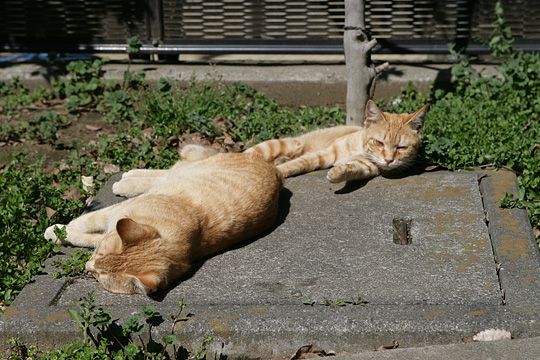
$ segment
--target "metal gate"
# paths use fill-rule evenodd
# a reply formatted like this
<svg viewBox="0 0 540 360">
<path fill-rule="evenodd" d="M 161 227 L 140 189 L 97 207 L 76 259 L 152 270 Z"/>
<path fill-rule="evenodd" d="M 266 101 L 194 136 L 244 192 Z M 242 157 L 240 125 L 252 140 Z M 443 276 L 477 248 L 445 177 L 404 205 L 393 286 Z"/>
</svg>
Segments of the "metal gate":
<svg viewBox="0 0 540 360">
<path fill-rule="evenodd" d="M 122 0 L 0 0 L 0 43 L 4 51 L 78 51 L 107 52 L 124 51 L 126 38 L 137 35 L 144 43 L 143 52 L 168 54 L 191 53 L 342 53 L 342 35 L 344 19 L 344 0 L 318 1 L 314 0 Z M 445 53 L 449 42 L 455 42 L 470 52 L 477 53 L 486 50 L 478 44 L 492 32 L 495 0 L 366 0 L 365 13 L 367 28 L 381 45 L 374 51 L 390 53 Z M 516 46 L 529 50 L 540 50 L 540 0 L 505 0 L 503 4 L 506 22 L 511 26 Z"/>
</svg>

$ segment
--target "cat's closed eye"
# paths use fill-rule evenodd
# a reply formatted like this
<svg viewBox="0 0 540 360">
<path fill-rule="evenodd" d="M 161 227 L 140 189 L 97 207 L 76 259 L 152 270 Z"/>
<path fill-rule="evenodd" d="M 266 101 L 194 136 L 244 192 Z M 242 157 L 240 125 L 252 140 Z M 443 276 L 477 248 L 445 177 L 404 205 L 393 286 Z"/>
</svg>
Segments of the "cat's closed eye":
<svg viewBox="0 0 540 360">
<path fill-rule="evenodd" d="M 384 143 L 382 141 L 375 139 L 371 139 L 372 143 L 377 146 L 380 147 L 384 146 Z"/>
</svg>

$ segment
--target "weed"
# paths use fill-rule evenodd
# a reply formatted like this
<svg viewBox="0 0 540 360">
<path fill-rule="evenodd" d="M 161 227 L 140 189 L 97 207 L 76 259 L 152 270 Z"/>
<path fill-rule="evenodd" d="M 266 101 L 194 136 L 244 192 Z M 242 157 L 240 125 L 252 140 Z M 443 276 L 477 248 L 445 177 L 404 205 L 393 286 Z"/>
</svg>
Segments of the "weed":
<svg viewBox="0 0 540 360">
<path fill-rule="evenodd" d="M 68 64 L 66 69 L 69 73 L 69 75 L 58 80 L 53 81 L 52 86 L 57 97 L 67 99 L 66 108 L 70 112 L 75 114 L 79 113 L 82 108 L 88 108 L 97 103 L 97 97 L 103 93 L 105 86 L 105 81 L 101 79 L 102 73 L 102 66 L 108 61 L 104 59 L 97 59 L 93 61 L 75 61 Z"/>
<path fill-rule="evenodd" d="M 85 270 L 85 264 L 90 258 L 93 253 L 85 249 L 77 249 L 72 253 L 66 257 L 53 262 L 53 266 L 54 266 L 59 270 L 52 274 L 54 278 L 67 277 L 75 277 L 83 274 Z M 65 232 L 65 227 L 60 229 Z"/>
<path fill-rule="evenodd" d="M 312 306 L 316 304 L 316 303 L 311 297 L 304 295 L 302 298 L 302 302 L 305 306 L 306 305 Z"/>
<path fill-rule="evenodd" d="M 77 201 L 64 201 L 62 198 L 64 186 L 57 188 L 51 186 L 52 178 L 38 171 L 40 164 L 26 164 L 24 156 L 17 156 L 4 169 L 0 170 L 0 186 L 3 190 L 0 194 L 0 227 L 2 231 L 0 246 L 0 303 L 9 304 L 20 290 L 40 268 L 42 260 L 57 250 L 57 246 L 45 240 L 42 235 L 49 222 L 46 211 L 47 207 L 56 209 L 55 219 L 65 220 L 67 214 L 71 215 L 83 205 Z"/>
<path fill-rule="evenodd" d="M 190 351 L 177 344 L 177 338 L 175 327 L 178 322 L 189 321 L 192 315 L 186 312 L 186 305 L 182 299 L 179 303 L 178 312 L 169 319 L 172 324 L 170 334 L 164 336 L 159 340 L 153 339 L 152 328 L 162 324 L 166 321 L 152 306 L 144 306 L 139 311 L 123 322 L 114 319 L 109 311 L 95 304 L 95 297 L 92 293 L 82 297 L 76 304 L 78 310 L 70 309 L 69 313 L 82 334 L 82 338 L 77 339 L 59 349 L 43 353 L 33 346 L 27 346 L 15 338 L 10 340 L 11 352 L 8 359 L 25 359 L 29 358 L 50 359 L 145 359 L 185 359 L 202 360 L 206 358 L 208 345 L 214 340 L 211 336 L 205 336 L 198 348 Z"/>
<path fill-rule="evenodd" d="M 7 81 L 0 81 L 0 112 L 7 116 L 10 116 L 18 112 L 21 107 L 29 107 L 36 101 L 49 97 L 48 92 L 44 89 L 29 90 L 26 86 L 22 84 L 19 78 L 17 77 Z"/>
</svg>

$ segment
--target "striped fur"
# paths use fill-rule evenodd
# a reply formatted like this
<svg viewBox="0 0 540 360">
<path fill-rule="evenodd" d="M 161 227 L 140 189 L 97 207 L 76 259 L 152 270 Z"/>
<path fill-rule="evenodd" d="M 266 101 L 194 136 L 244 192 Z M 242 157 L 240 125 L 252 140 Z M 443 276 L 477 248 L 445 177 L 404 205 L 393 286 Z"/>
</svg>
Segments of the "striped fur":
<svg viewBox="0 0 540 360">
<path fill-rule="evenodd" d="M 246 153 L 256 153 L 262 156 L 267 161 L 276 163 L 278 170 L 284 177 L 288 177 L 306 173 L 314 170 L 331 168 L 326 176 L 328 180 L 335 183 L 345 181 L 350 181 L 370 178 L 378 175 L 382 172 L 398 169 L 408 166 L 416 157 L 420 144 L 420 135 L 424 117 L 428 108 L 427 105 L 411 114 L 404 113 L 398 114 L 382 112 L 371 99 L 366 106 L 365 127 L 345 126 L 339 126 L 318 130 L 293 138 L 275 139 L 263 142 L 247 150 Z"/>
<path fill-rule="evenodd" d="M 268 230 L 276 220 L 278 208 L 278 197 L 283 181 L 275 167 L 258 156 L 246 154 L 220 154 L 192 162 L 188 159 L 198 159 L 208 149 L 192 145 L 184 149 L 183 156 L 186 160 L 179 162 L 169 170 L 133 170 L 124 174 L 123 178 L 113 186 L 115 194 L 132 196 L 127 201 L 83 215 L 66 225 L 67 237 L 64 244 L 97 248 L 86 266 L 104 288 L 114 293 L 149 293 L 164 288 L 187 272 L 196 260 L 228 249 L 238 243 Z M 65 225 L 52 225 L 45 233 L 45 238 L 58 242 L 54 229 Z"/>
</svg>

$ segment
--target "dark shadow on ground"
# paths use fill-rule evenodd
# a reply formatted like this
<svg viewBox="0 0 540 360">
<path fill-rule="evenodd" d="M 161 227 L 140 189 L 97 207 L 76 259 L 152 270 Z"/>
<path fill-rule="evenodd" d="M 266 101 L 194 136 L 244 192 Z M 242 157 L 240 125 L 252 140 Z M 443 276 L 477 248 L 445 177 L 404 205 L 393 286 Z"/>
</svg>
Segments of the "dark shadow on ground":
<svg viewBox="0 0 540 360">
<path fill-rule="evenodd" d="M 173 283 L 168 286 L 168 288 L 149 295 L 150 298 L 156 301 L 163 301 L 168 293 L 181 283 L 193 277 L 197 271 L 201 268 L 208 259 L 232 250 L 236 250 L 254 242 L 270 234 L 282 224 L 283 224 L 289 213 L 290 207 L 290 201 L 293 195 L 291 191 L 285 188 L 281 192 L 279 198 L 279 208 L 277 218 L 275 224 L 267 231 L 253 238 L 240 243 L 226 250 L 209 256 L 194 264 L 188 273 Z"/>
<path fill-rule="evenodd" d="M 389 171 L 384 172 L 380 176 L 390 179 L 398 179 L 408 177 L 408 176 L 419 175 L 425 172 L 425 167 L 426 167 L 424 162 L 420 162 L 408 168 Z M 359 189 L 363 187 L 373 179 L 373 178 L 361 180 L 346 182 L 344 186 L 340 189 L 336 190 L 334 193 L 338 195 L 350 193 Z"/>
<path fill-rule="evenodd" d="M 390 64 L 390 67 L 385 70 L 377 76 L 377 80 L 380 81 L 380 80 L 387 81 L 390 75 L 399 76 L 403 76 L 404 74 L 404 72 L 398 69 Z"/>
</svg>

